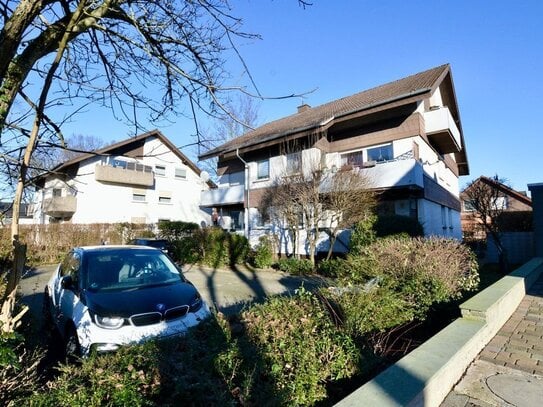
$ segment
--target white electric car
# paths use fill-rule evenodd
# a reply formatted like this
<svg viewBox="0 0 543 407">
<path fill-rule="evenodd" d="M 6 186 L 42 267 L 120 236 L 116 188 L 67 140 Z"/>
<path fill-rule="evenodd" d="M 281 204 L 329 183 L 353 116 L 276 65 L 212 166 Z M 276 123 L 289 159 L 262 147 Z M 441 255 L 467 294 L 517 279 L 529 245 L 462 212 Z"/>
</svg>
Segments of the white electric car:
<svg viewBox="0 0 543 407">
<path fill-rule="evenodd" d="M 150 338 L 159 338 L 181 334 L 210 316 L 209 308 L 193 285 L 183 275 L 177 266 L 161 250 L 140 246 L 95 246 L 74 248 L 70 251 L 50 279 L 45 289 L 46 310 L 65 341 L 67 356 L 86 356 L 92 351 L 100 352 L 113 351 L 126 344 L 142 342 Z"/>
</svg>

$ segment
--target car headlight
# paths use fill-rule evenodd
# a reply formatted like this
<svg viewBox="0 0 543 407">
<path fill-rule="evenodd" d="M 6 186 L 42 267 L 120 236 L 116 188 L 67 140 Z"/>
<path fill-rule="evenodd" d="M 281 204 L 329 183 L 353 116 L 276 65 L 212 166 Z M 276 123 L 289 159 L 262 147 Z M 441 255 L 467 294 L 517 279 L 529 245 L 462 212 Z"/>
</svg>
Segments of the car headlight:
<svg viewBox="0 0 543 407">
<path fill-rule="evenodd" d="M 97 326 L 101 328 L 108 329 L 117 329 L 123 326 L 124 324 L 124 318 L 107 316 L 108 317 L 104 317 L 97 315 L 95 315 L 94 319 Z"/>
<path fill-rule="evenodd" d="M 197 293 L 192 301 L 190 305 L 190 310 L 191 312 L 195 312 L 199 310 L 202 305 L 202 301 L 201 297 L 199 293 Z"/>
</svg>

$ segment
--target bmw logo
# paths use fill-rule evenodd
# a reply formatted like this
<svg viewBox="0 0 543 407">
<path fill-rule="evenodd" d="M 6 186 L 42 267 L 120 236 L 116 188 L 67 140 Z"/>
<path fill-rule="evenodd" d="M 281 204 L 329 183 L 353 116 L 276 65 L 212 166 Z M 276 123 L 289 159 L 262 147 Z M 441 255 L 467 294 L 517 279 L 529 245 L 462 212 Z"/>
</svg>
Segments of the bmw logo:
<svg viewBox="0 0 543 407">
<path fill-rule="evenodd" d="M 157 311 L 161 312 L 161 313 L 165 311 L 166 307 L 166 305 L 161 303 L 157 304 L 156 307 Z"/>
</svg>

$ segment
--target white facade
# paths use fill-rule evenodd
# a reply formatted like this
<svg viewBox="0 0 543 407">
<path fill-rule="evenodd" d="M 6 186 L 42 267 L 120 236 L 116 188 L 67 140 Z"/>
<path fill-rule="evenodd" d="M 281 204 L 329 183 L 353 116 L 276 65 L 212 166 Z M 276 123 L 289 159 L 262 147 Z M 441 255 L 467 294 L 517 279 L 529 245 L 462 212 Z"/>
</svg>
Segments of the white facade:
<svg viewBox="0 0 543 407">
<path fill-rule="evenodd" d="M 143 153 L 136 158 L 122 155 L 110 155 L 102 149 L 103 154 L 89 157 L 74 164 L 65 173 L 45 176 L 43 187 L 36 191 L 37 201 L 34 216 L 35 223 L 46 223 L 67 221 L 80 224 L 129 222 L 134 223 L 155 223 L 161 220 L 179 220 L 209 225 L 211 216 L 200 208 L 200 198 L 201 192 L 210 188 L 194 167 L 167 146 L 163 141 L 164 135 L 146 137 L 143 146 Z"/>
</svg>

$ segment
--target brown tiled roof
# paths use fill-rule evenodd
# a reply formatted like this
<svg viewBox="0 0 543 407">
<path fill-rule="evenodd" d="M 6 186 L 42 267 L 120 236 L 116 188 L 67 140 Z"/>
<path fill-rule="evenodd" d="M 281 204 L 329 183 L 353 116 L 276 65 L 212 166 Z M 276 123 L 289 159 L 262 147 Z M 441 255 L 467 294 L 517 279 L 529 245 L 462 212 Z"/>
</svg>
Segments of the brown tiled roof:
<svg viewBox="0 0 543 407">
<path fill-rule="evenodd" d="M 202 170 L 184 154 L 166 137 L 158 130 L 156 129 L 145 133 L 136 136 L 136 137 L 127 139 L 102 148 L 86 154 L 82 154 L 70 160 L 60 164 L 54 168 L 49 172 L 40 175 L 33 180 L 37 182 L 51 173 L 60 173 L 66 170 L 73 165 L 77 164 L 86 159 L 98 155 L 107 155 L 111 152 L 121 147 L 127 146 L 133 143 L 139 142 L 149 137 L 156 137 L 174 153 L 180 158 L 183 163 L 193 170 L 196 174 L 200 175 Z"/>
<path fill-rule="evenodd" d="M 480 176 L 477 180 L 473 181 L 469 186 L 465 188 L 461 195 L 463 195 L 469 189 L 471 185 L 481 182 L 485 183 L 490 186 L 497 189 L 503 193 L 512 197 L 525 204 L 525 205 L 532 206 L 532 202 L 531 198 L 526 195 L 511 188 L 505 184 L 495 179 L 484 176 Z"/>
<path fill-rule="evenodd" d="M 74 158 L 59 165 L 52 170 L 53 171 L 59 172 L 72 165 L 80 162 L 90 157 L 98 155 L 106 155 L 117 148 L 126 146 L 144 139 L 155 136 L 160 139 L 162 143 L 166 145 L 169 149 L 181 159 L 184 164 L 188 166 L 199 175 L 201 171 L 197 165 L 195 164 L 184 154 L 167 138 L 158 130 L 155 129 L 132 138 L 127 139 L 99 149 L 87 154 L 82 154 Z"/>
<path fill-rule="evenodd" d="M 343 116 L 379 106 L 383 106 L 402 99 L 425 94 L 434 90 L 450 70 L 449 64 L 445 64 L 362 92 L 317 106 L 278 120 L 270 122 L 201 155 L 199 159 L 205 159 L 231 151 L 307 130 L 317 128 Z"/>
</svg>

